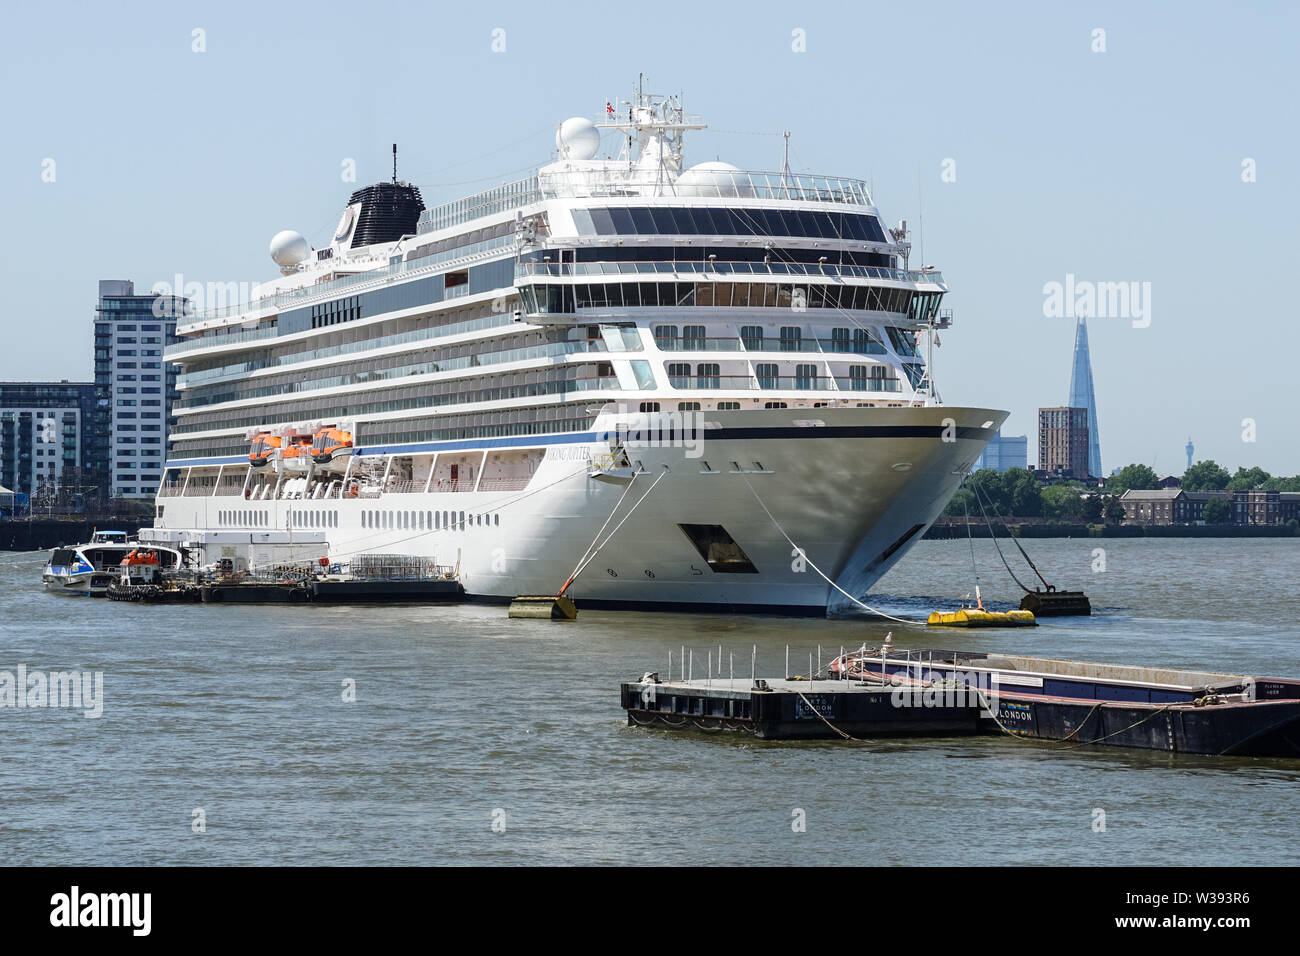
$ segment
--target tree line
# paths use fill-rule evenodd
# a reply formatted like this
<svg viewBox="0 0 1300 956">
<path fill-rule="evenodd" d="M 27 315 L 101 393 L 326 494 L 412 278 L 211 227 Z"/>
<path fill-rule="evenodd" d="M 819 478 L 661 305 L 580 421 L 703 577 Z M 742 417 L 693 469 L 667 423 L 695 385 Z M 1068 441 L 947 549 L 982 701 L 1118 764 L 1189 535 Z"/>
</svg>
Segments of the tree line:
<svg viewBox="0 0 1300 956">
<path fill-rule="evenodd" d="M 946 508 L 945 514 L 959 517 L 967 514 L 974 520 L 982 520 L 980 502 L 991 521 L 998 516 L 1035 517 L 1091 522 L 1123 520 L 1124 510 L 1118 499 L 1128 490 L 1152 490 L 1159 487 L 1159 477 L 1150 466 L 1135 463 L 1126 465 L 1108 479 L 1101 493 L 1081 482 L 1064 482 L 1042 486 L 1032 470 L 1013 468 L 1004 472 L 982 469 L 971 474 Z M 1185 491 L 1240 491 L 1260 488 L 1279 491 L 1300 491 L 1300 476 L 1273 476 L 1259 467 L 1238 468 L 1234 475 L 1211 459 L 1194 464 L 1183 473 L 1181 487 Z M 1206 504 L 1205 519 L 1209 524 L 1228 520 L 1232 510 L 1227 501 L 1213 500 Z"/>
</svg>

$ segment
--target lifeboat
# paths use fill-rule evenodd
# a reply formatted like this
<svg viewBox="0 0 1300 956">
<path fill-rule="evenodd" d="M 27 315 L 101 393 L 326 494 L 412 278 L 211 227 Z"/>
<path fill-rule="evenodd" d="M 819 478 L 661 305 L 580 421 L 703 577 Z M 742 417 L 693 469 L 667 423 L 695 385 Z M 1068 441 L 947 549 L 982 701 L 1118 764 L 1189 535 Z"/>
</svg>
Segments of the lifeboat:
<svg viewBox="0 0 1300 956">
<path fill-rule="evenodd" d="M 274 436 L 267 432 L 259 432 L 252 438 L 249 456 L 251 466 L 255 468 L 263 468 L 280 456 L 282 442 L 280 438 Z"/>
<path fill-rule="evenodd" d="M 314 434 L 311 449 L 312 460 L 319 465 L 328 465 L 338 462 L 352 454 L 353 450 L 353 441 L 351 433 L 332 426 L 318 428 Z"/>
<path fill-rule="evenodd" d="M 282 469 L 287 472 L 306 472 L 311 462 L 312 454 L 312 435 L 290 435 L 281 451 L 280 460 Z"/>
</svg>

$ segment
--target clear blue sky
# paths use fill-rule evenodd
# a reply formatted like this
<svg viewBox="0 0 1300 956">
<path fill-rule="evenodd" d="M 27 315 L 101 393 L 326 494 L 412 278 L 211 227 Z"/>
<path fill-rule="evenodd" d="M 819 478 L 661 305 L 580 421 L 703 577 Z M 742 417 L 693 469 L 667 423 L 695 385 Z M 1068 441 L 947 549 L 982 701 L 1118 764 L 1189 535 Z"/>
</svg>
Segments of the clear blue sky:
<svg viewBox="0 0 1300 956">
<path fill-rule="evenodd" d="M 141 289 L 180 273 L 190 282 L 255 282 L 275 275 L 266 246 L 278 229 L 294 228 L 323 245 L 353 185 L 339 179 L 343 159 L 356 158 L 360 184 L 388 177 L 390 143 L 400 143 L 401 176 L 421 185 L 430 204 L 482 189 L 548 159 L 555 123 L 629 92 L 642 69 L 658 91 L 680 90 L 713 127 L 688 139 L 687 162 L 719 158 L 745 168 L 776 169 L 780 161 L 780 129 L 790 129 L 796 169 L 870 179 L 885 220 L 909 219 L 927 261 L 945 270 L 957 321 L 935 362 L 945 400 L 1010 408 L 1009 433 L 1035 435 L 1035 408 L 1066 401 L 1074 327 L 1069 319 L 1043 317 L 1043 285 L 1072 273 L 1081 280 L 1151 282 L 1151 325 L 1099 318 L 1090 327 L 1105 468 L 1137 460 L 1180 473 L 1189 434 L 1200 457 L 1299 473 L 1297 327 L 1289 286 L 1298 250 L 1297 9 L 1284 4 L 798 4 L 755 2 L 647 8 L 615 4 L 346 4 L 323 0 L 310 4 L 239 3 L 23 4 L 5 12 L 3 150 L 4 379 L 91 377 L 91 313 L 98 278 L 133 278 Z M 1256 443 L 1241 441 L 1244 418 L 1256 420 Z M 206 53 L 191 52 L 193 29 L 205 30 Z M 1255 159 L 1257 182 L 1242 182 L 1244 158 Z M 956 160 L 956 182 L 941 181 L 944 160 Z M 495 28 L 505 29 L 505 53 L 491 52 Z M 806 31 L 806 53 L 791 50 L 795 29 Z M 1105 29 L 1106 53 L 1093 53 L 1095 28 Z M 41 182 L 46 158 L 55 160 L 55 182 Z"/>
</svg>

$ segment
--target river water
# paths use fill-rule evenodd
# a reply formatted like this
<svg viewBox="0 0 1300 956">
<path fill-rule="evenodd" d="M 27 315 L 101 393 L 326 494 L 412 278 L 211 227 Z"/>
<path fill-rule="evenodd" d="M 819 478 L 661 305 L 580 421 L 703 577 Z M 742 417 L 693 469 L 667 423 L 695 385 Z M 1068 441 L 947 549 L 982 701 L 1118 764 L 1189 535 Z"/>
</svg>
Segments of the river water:
<svg viewBox="0 0 1300 956">
<path fill-rule="evenodd" d="M 92 720 L 73 710 L 0 708 L 0 851 L 11 864 L 448 864 L 461 863 L 828 864 L 1297 864 L 1300 856 L 1300 762 L 1190 757 L 989 737 L 926 741 L 767 743 L 731 734 L 679 733 L 626 727 L 617 686 L 693 648 L 697 677 L 711 648 L 745 675 L 755 645 L 760 676 L 780 676 L 788 643 L 794 671 L 806 670 L 808 656 L 879 641 L 889 629 L 900 648 L 943 646 L 1300 677 L 1300 542 L 1284 539 L 1032 540 L 1031 554 L 1053 583 L 1087 589 L 1098 613 L 1025 630 L 939 633 L 865 620 L 812 621 L 742 616 L 583 611 L 575 623 L 510 621 L 502 607 L 138 606 L 46 595 L 38 583 L 43 554 L 0 554 L 0 669 L 103 671 L 103 713 Z M 869 602 L 891 613 L 914 617 L 973 590 L 974 577 L 968 541 L 922 541 L 878 585 Z M 986 603 L 1019 595 L 989 541 L 975 541 L 976 562 Z"/>
</svg>

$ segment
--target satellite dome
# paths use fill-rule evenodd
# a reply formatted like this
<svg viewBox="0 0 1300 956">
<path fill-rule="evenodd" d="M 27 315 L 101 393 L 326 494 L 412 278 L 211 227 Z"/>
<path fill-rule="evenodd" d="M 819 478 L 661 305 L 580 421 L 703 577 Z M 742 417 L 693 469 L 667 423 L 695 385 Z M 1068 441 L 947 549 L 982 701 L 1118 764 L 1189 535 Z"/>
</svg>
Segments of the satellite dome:
<svg viewBox="0 0 1300 956">
<path fill-rule="evenodd" d="M 583 117 L 575 117 L 564 120 L 556 134 L 556 146 L 560 159 L 589 160 L 595 157 L 600 145 L 600 134 L 594 123 Z"/>
<path fill-rule="evenodd" d="M 737 167 L 725 162 L 712 161 L 697 164 L 685 170 L 678 178 L 675 184 L 678 194 L 689 196 L 753 196 L 753 191 L 746 178 Z"/>
<path fill-rule="evenodd" d="M 305 237 L 293 230 L 283 230 L 272 238 L 269 251 L 274 262 L 284 270 L 292 270 L 310 256 L 310 247 Z"/>
</svg>

